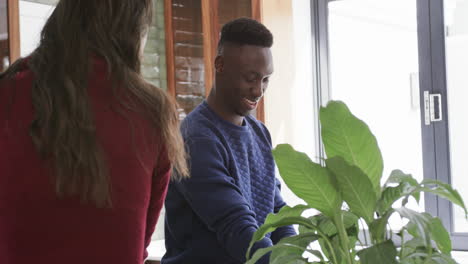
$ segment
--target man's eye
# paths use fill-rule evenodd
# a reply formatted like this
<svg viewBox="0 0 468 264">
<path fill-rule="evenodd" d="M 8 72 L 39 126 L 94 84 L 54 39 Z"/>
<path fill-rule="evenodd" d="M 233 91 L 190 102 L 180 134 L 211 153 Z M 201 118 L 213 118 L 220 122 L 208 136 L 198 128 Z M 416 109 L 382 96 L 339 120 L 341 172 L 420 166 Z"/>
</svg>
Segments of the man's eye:
<svg viewBox="0 0 468 264">
<path fill-rule="evenodd" d="M 247 82 L 248 82 L 252 83 L 256 81 L 256 78 L 254 77 L 252 78 L 245 78 Z"/>
</svg>

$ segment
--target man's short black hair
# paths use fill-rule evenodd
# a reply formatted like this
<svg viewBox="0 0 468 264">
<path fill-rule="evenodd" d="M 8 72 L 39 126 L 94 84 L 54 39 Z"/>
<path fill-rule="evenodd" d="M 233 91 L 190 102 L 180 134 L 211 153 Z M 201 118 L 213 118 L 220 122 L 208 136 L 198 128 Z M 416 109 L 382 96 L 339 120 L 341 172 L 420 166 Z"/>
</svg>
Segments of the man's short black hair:
<svg viewBox="0 0 468 264">
<path fill-rule="evenodd" d="M 264 25 L 257 21 L 249 18 L 238 18 L 227 23 L 222 27 L 220 39 L 218 43 L 218 54 L 222 52 L 223 46 L 228 43 L 239 45 L 251 45 L 265 47 L 270 48 L 273 44 L 273 35 Z"/>
</svg>

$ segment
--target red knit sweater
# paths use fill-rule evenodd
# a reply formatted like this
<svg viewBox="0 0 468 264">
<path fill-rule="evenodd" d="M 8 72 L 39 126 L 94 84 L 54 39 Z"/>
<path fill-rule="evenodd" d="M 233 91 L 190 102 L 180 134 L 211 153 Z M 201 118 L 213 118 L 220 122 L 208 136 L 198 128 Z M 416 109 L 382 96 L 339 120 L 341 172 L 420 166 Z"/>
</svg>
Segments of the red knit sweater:
<svg viewBox="0 0 468 264">
<path fill-rule="evenodd" d="M 106 77 L 106 67 L 104 62 L 96 61 L 93 73 L 89 80 L 89 95 L 96 125 L 98 143 L 104 151 L 109 173 L 113 207 L 109 209 L 99 209 L 90 204 L 83 204 L 76 198 L 58 199 L 55 194 L 53 180 L 50 175 L 50 170 L 37 154 L 29 134 L 29 128 L 34 115 L 31 97 L 31 89 L 34 76 L 27 66 L 11 80 L 0 80 L 0 264 L 135 264 L 141 264 L 146 256 L 146 248 L 149 243 L 165 197 L 170 173 L 170 166 L 165 153 L 158 155 L 155 147 L 148 143 L 147 139 L 151 138 L 149 122 L 135 113 L 128 113 L 126 118 L 108 107 L 115 99 L 111 96 L 110 83 Z"/>
</svg>

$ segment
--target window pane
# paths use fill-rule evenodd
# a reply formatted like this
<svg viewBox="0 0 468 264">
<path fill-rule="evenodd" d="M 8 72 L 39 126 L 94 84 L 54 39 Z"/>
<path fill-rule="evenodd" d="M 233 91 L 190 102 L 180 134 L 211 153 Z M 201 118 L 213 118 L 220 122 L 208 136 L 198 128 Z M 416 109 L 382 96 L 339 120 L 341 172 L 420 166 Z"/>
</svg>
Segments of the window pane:
<svg viewBox="0 0 468 264">
<path fill-rule="evenodd" d="M 7 0 L 0 0 L 0 72 L 2 72 L 8 67 L 9 63 L 9 48 L 8 27 L 8 19 Z"/>
<path fill-rule="evenodd" d="M 468 109 L 465 101 L 468 96 L 468 76 L 466 72 L 468 68 L 468 0 L 444 0 L 445 10 L 446 40 L 446 56 L 447 78 L 448 105 L 449 127 L 451 159 L 451 182 L 456 188 L 464 199 L 466 204 L 468 201 L 468 163 L 466 159 L 468 156 L 468 120 L 466 116 Z M 458 206 L 453 206 L 454 218 L 454 232 L 468 232 L 468 225 L 463 212 Z"/>
<path fill-rule="evenodd" d="M 376 136 L 384 159 L 384 174 L 382 180 L 386 180 L 392 170 L 399 169 L 411 174 L 420 181 L 423 177 L 422 162 L 421 129 L 418 78 L 418 52 L 416 0 L 345 0 L 329 2 L 329 29 L 331 92 L 331 99 L 344 101 L 355 115 L 366 122 Z"/>
<path fill-rule="evenodd" d="M 164 0 L 153 0 L 153 18 L 148 35 L 148 39 L 145 47 L 141 71 L 144 78 L 155 86 L 164 90 L 167 90 L 166 54 L 165 38 L 165 25 Z"/>
<path fill-rule="evenodd" d="M 205 98 L 204 65 L 202 15 L 201 0 L 174 0 L 172 3 L 172 14 L 174 41 L 175 79 L 176 100 L 181 108 L 182 117 L 196 107 Z"/>
</svg>

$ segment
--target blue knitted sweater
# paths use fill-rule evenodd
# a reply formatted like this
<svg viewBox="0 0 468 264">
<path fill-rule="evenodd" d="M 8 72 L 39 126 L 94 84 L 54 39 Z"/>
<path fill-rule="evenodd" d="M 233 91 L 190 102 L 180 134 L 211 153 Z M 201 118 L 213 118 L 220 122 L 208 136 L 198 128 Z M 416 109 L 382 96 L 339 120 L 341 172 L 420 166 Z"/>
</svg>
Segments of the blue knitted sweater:
<svg viewBox="0 0 468 264">
<path fill-rule="evenodd" d="M 204 102 L 186 117 L 181 128 L 190 156 L 191 178 L 180 182 L 171 182 L 165 203 L 166 209 L 165 235 L 166 253 L 162 260 L 162 264 L 196 263 L 213 264 L 244 263 L 247 249 L 253 234 L 264 221 L 268 213 L 279 211 L 285 204 L 280 194 L 280 183 L 275 177 L 275 165 L 271 152 L 271 139 L 268 131 L 264 125 L 250 116 L 246 117 L 243 126 L 237 126 L 222 119 Z M 296 234 L 293 228 L 289 226 L 277 230 L 255 244 L 254 250 L 273 245 L 282 238 Z M 260 262 L 267 263 L 267 257 Z"/>
</svg>

